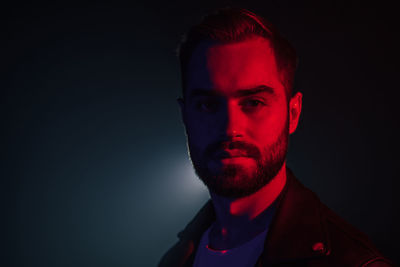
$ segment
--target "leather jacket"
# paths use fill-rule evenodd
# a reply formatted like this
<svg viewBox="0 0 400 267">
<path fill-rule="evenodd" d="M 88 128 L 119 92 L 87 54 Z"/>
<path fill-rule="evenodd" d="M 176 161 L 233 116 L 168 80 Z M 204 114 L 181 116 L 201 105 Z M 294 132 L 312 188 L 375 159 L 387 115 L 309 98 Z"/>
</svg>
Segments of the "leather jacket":
<svg viewBox="0 0 400 267">
<path fill-rule="evenodd" d="M 303 186 L 288 168 L 287 173 L 287 182 L 278 199 L 276 211 L 268 232 L 264 245 L 264 249 L 255 266 L 370 266 L 394 266 L 373 245 L 365 235 L 346 222 L 321 202 L 315 193 Z M 163 257 L 159 263 L 159 267 L 173 266 L 178 267 L 192 267 L 199 242 L 204 232 L 215 220 L 215 215 L 211 199 L 203 207 L 183 231 L 178 234 L 179 240 Z"/>
</svg>

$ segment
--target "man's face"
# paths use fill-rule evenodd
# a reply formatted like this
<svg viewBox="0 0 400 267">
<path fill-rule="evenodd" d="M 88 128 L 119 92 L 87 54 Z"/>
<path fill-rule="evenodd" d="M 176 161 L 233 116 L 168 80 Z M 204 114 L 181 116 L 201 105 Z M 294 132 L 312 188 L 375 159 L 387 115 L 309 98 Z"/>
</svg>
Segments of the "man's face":
<svg viewBox="0 0 400 267">
<path fill-rule="evenodd" d="M 182 113 L 187 135 L 190 156 L 196 172 L 199 177 L 213 193 L 228 197 L 242 197 L 252 194 L 268 183 L 279 171 L 285 162 L 290 128 L 289 122 L 288 103 L 276 64 L 274 55 L 269 41 L 262 38 L 254 38 L 244 41 L 226 44 L 207 42 L 201 43 L 194 52 L 188 65 L 185 100 L 181 102 Z"/>
</svg>

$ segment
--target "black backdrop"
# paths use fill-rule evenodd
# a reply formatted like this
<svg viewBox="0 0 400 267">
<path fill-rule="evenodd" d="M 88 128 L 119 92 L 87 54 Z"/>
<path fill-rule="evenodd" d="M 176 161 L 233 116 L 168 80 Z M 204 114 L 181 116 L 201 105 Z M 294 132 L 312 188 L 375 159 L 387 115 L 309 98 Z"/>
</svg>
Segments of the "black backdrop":
<svg viewBox="0 0 400 267">
<path fill-rule="evenodd" d="M 155 266 L 162 254 L 176 239 L 176 234 L 208 198 L 207 192 L 195 178 L 187 157 L 183 129 L 175 100 L 180 92 L 179 68 L 175 55 L 175 48 L 182 34 L 206 12 L 227 5 L 242 6 L 267 17 L 295 46 L 300 57 L 296 88 L 304 93 L 303 113 L 298 130 L 291 138 L 288 164 L 301 181 L 317 193 L 326 204 L 369 236 L 383 252 L 398 263 L 399 259 L 395 251 L 399 225 L 398 162 L 398 102 L 397 17 L 395 5 L 382 1 L 373 5 L 358 1 L 265 1 L 197 2 L 141 1 L 131 5 L 113 4 L 82 4 L 78 8 L 60 4 L 44 6 L 19 4 L 12 7 L 2 7 L 1 61 L 2 167 L 1 177 L 2 219 L 2 260 L 5 266 Z"/>
</svg>

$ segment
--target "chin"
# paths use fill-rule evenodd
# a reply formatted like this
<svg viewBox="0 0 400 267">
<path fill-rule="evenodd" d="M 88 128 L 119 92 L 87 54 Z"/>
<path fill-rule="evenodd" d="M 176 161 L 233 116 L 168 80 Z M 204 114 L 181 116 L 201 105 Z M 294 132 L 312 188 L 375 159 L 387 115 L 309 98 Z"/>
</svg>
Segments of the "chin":
<svg viewBox="0 0 400 267">
<path fill-rule="evenodd" d="M 220 171 L 216 173 L 213 173 L 210 175 L 200 177 L 200 178 L 210 191 L 218 195 L 226 197 L 232 197 L 236 198 L 240 197 L 244 197 L 252 194 L 259 190 L 263 185 L 261 185 L 256 176 L 255 171 L 251 171 L 247 168 L 243 168 L 243 166 L 235 164 L 228 164 Z"/>
</svg>

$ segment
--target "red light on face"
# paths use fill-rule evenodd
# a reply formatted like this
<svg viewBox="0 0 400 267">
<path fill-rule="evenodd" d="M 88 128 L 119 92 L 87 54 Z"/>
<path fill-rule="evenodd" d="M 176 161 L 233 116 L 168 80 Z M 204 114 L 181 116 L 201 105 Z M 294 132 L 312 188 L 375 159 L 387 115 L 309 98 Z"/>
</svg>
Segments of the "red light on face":
<svg viewBox="0 0 400 267">
<path fill-rule="evenodd" d="M 188 65 L 185 99 L 181 104 L 191 158 L 197 173 L 210 190 L 222 195 L 240 197 L 245 196 L 258 190 L 270 180 L 282 166 L 285 156 L 290 123 L 286 93 L 276 63 L 272 47 L 269 41 L 260 37 L 256 37 L 245 41 L 230 43 L 222 43 L 204 42 L 198 45 Z M 257 175 L 265 172 L 269 175 Z"/>
<path fill-rule="evenodd" d="M 255 163 L 254 159 L 246 157 L 235 157 L 231 158 L 224 158 L 220 160 L 223 166 L 228 165 L 240 165 L 244 168 L 254 168 L 256 164 Z"/>
</svg>

